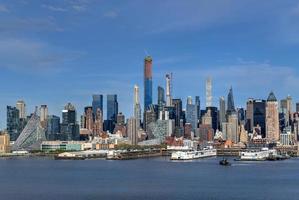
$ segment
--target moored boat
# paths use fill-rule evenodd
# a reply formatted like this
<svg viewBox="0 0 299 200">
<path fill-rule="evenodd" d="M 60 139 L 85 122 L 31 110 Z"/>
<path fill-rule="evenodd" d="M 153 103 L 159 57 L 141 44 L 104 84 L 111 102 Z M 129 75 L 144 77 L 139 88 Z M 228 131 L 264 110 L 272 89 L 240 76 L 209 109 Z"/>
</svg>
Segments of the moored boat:
<svg viewBox="0 0 299 200">
<path fill-rule="evenodd" d="M 274 149 L 263 148 L 260 150 L 248 150 L 240 153 L 240 158 L 237 160 L 242 161 L 264 161 L 270 158 L 271 157 L 277 157 L 277 151 Z"/>
<path fill-rule="evenodd" d="M 208 157 L 212 157 L 217 155 L 217 153 L 216 149 L 208 148 L 210 149 L 205 149 L 197 151 L 196 150 L 186 151 L 176 151 L 171 154 L 171 160 L 188 160 L 204 158 Z"/>
</svg>

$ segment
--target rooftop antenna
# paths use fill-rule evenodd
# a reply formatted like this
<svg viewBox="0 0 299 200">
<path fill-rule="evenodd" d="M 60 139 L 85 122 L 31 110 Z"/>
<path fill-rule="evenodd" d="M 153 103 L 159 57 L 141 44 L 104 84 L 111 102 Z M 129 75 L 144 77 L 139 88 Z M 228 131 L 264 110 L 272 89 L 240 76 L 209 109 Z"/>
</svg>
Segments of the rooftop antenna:
<svg viewBox="0 0 299 200">
<path fill-rule="evenodd" d="M 145 48 L 144 51 L 144 52 L 146 56 L 149 56 L 149 54 Z"/>
</svg>

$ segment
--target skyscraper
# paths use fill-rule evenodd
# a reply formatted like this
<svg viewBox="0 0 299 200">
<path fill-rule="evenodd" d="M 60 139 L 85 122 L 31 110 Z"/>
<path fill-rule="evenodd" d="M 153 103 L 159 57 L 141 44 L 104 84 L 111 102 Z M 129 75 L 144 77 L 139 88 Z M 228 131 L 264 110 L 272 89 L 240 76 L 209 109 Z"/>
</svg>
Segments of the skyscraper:
<svg viewBox="0 0 299 200">
<path fill-rule="evenodd" d="M 251 133 L 253 131 L 254 121 L 254 99 L 250 98 L 249 98 L 246 104 L 246 130 Z"/>
<path fill-rule="evenodd" d="M 296 103 L 296 112 L 299 112 L 299 103 Z"/>
<path fill-rule="evenodd" d="M 200 97 L 199 96 L 195 96 L 195 103 L 197 110 L 197 117 L 199 120 L 201 116 L 200 115 L 201 112 L 200 107 Z"/>
<path fill-rule="evenodd" d="M 60 127 L 61 129 L 60 133 L 62 134 L 59 137 L 60 140 L 79 140 L 79 125 L 77 124 L 76 115 L 76 110 L 74 106 L 70 103 L 68 103 L 64 108 L 64 110 L 62 110 L 62 122 Z"/>
<path fill-rule="evenodd" d="M 19 109 L 18 109 L 15 107 L 7 106 L 7 131 L 10 136 L 10 140 L 13 141 L 15 141 L 18 137 L 20 133 L 19 128 L 19 124 L 20 120 L 19 116 Z"/>
<path fill-rule="evenodd" d="M 220 97 L 219 102 L 219 125 L 221 126 L 219 126 L 222 131 L 222 125 L 225 121 L 226 123 L 226 106 L 225 99 L 224 97 Z"/>
<path fill-rule="evenodd" d="M 118 112 L 118 106 L 117 95 L 115 94 L 109 94 L 111 95 L 107 95 L 107 117 L 106 126 L 106 130 L 108 130 L 112 133 L 115 127 L 116 120 Z"/>
<path fill-rule="evenodd" d="M 209 77 L 206 81 L 206 107 L 212 107 L 212 79 Z"/>
<path fill-rule="evenodd" d="M 50 115 L 47 120 L 47 127 L 46 136 L 48 140 L 55 140 L 57 139 L 57 135 L 60 131 L 60 119 L 59 117 L 54 115 Z"/>
<path fill-rule="evenodd" d="M 136 126 L 137 124 L 137 130 L 139 130 L 141 121 L 141 110 L 140 101 L 139 92 L 139 88 L 136 84 L 134 87 L 134 116 L 137 121 Z"/>
<path fill-rule="evenodd" d="M 147 56 L 144 60 L 144 111 L 146 111 L 148 107 L 148 106 L 152 104 L 152 58 L 149 56 Z"/>
<path fill-rule="evenodd" d="M 97 111 L 95 116 L 94 127 L 94 134 L 99 135 L 103 132 L 103 114 L 100 108 L 97 108 Z"/>
<path fill-rule="evenodd" d="M 197 114 L 197 109 L 196 105 L 192 103 L 192 98 L 190 97 L 187 98 L 186 113 L 186 123 L 190 123 L 192 126 L 192 131 L 193 129 L 194 133 L 197 128 L 197 121 L 198 123 Z"/>
<path fill-rule="evenodd" d="M 18 102 L 17 100 L 16 107 L 19 111 L 19 118 L 21 119 L 25 119 L 26 117 L 26 105 L 24 101 L 23 100 L 19 100 Z"/>
<path fill-rule="evenodd" d="M 180 99 L 173 99 L 172 102 L 175 109 L 175 125 L 176 127 L 180 127 L 180 122 L 183 117 L 182 116 L 182 100 Z"/>
<path fill-rule="evenodd" d="M 158 106 L 159 112 L 162 111 L 165 105 L 165 95 L 164 88 L 160 86 L 158 86 Z"/>
<path fill-rule="evenodd" d="M 41 105 L 40 110 L 40 121 L 42 122 L 47 120 L 48 116 L 48 109 L 47 105 Z"/>
<path fill-rule="evenodd" d="M 137 126 L 137 119 L 133 117 L 132 116 L 129 120 L 128 118 L 127 128 L 128 136 L 130 141 L 132 145 L 137 145 L 138 141 L 138 129 L 136 128 Z"/>
<path fill-rule="evenodd" d="M 158 114 L 157 107 L 153 106 L 155 105 L 150 105 L 148 109 L 146 110 L 145 114 L 145 118 L 144 122 L 145 120 L 144 128 L 149 137 L 152 137 L 152 134 L 149 129 L 149 125 L 154 122 L 158 119 Z"/>
<path fill-rule="evenodd" d="M 230 130 L 227 134 L 227 139 L 228 139 L 232 140 L 235 144 L 239 142 L 239 131 L 238 118 L 236 113 L 233 113 L 228 116 L 228 124 L 230 124 Z"/>
<path fill-rule="evenodd" d="M 291 96 L 287 96 L 287 98 L 282 100 L 281 100 L 280 104 L 281 112 L 282 113 L 284 114 L 285 124 L 286 126 L 290 126 L 292 121 L 292 98 Z"/>
<path fill-rule="evenodd" d="M 103 114 L 103 95 L 99 94 L 94 94 L 92 97 L 93 101 L 92 99 L 92 106 L 93 114 L 95 117 L 98 108 L 100 109 Z"/>
<path fill-rule="evenodd" d="M 279 139 L 280 132 L 279 127 L 279 118 L 278 107 L 278 103 L 276 98 L 273 92 L 272 91 L 269 95 L 269 96 L 266 103 L 266 136 L 268 140 L 273 141 L 278 141 Z"/>
<path fill-rule="evenodd" d="M 118 106 L 117 95 L 115 94 L 108 94 L 107 97 L 107 120 L 111 120 L 115 122 L 116 122 L 116 118 L 118 113 Z"/>
<path fill-rule="evenodd" d="M 227 113 L 228 115 L 236 112 L 235 108 L 233 95 L 233 91 L 232 87 L 231 87 L 228 94 L 227 101 Z"/>
<path fill-rule="evenodd" d="M 92 132 L 94 127 L 94 122 L 93 118 L 94 120 L 93 111 L 93 107 L 87 106 L 89 107 L 85 107 L 84 110 L 84 120 L 85 120 L 84 124 L 84 128 L 85 128 Z"/>
<path fill-rule="evenodd" d="M 47 127 L 48 113 L 48 109 L 47 105 L 41 105 L 40 110 L 40 119 L 41 125 L 44 129 L 45 128 Z"/>
<path fill-rule="evenodd" d="M 172 74 L 166 74 L 166 106 L 172 106 L 172 90 L 171 92 L 172 88 Z"/>
<path fill-rule="evenodd" d="M 254 104 L 253 105 L 254 111 L 253 115 L 254 123 L 253 122 L 254 127 L 255 127 L 259 126 L 260 128 L 262 137 L 266 137 L 266 101 L 264 100 L 254 100 Z"/>
</svg>

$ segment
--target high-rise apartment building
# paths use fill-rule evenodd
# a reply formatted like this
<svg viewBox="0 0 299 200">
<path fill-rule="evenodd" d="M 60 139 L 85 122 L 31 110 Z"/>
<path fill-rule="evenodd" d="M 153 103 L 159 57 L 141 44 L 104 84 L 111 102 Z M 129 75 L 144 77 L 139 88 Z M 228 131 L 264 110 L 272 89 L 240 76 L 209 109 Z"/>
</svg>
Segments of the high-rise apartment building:
<svg viewBox="0 0 299 200">
<path fill-rule="evenodd" d="M 94 128 L 94 120 L 93 111 L 93 107 L 89 106 L 87 107 L 85 107 L 84 110 L 84 128 L 85 128 L 92 132 Z"/>
<path fill-rule="evenodd" d="M 147 110 L 148 106 L 152 104 L 152 58 L 149 56 L 147 56 L 144 60 L 144 113 Z"/>
<path fill-rule="evenodd" d="M 140 99 L 140 95 L 139 88 L 136 84 L 134 87 L 134 106 L 133 104 L 134 110 L 134 116 L 137 121 L 137 130 L 141 129 L 140 128 L 141 118 L 141 112 Z"/>
<path fill-rule="evenodd" d="M 129 139 L 132 145 L 137 145 L 138 143 L 138 131 L 137 126 L 136 122 L 137 124 L 137 119 L 133 117 L 132 117 L 128 119 L 127 127 L 127 131 Z"/>
<path fill-rule="evenodd" d="M 97 109 L 94 122 L 94 134 L 99 135 L 103 132 L 103 114 L 101 109 L 99 108 L 97 108 Z"/>
<path fill-rule="evenodd" d="M 171 105 L 172 107 L 172 74 L 166 74 L 166 106 L 170 107 Z"/>
</svg>

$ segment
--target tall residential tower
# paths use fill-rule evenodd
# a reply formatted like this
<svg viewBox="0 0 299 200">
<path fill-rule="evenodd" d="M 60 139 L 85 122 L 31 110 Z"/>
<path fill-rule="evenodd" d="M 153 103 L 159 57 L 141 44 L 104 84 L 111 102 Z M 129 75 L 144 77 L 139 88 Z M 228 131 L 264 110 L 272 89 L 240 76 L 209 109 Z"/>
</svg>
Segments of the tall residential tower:
<svg viewBox="0 0 299 200">
<path fill-rule="evenodd" d="M 152 104 L 152 58 L 149 56 L 147 56 L 144 60 L 144 111 L 146 111 L 148 107 L 148 106 Z"/>
</svg>

